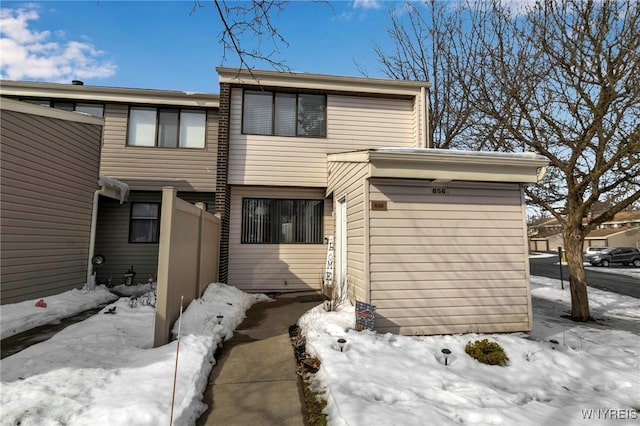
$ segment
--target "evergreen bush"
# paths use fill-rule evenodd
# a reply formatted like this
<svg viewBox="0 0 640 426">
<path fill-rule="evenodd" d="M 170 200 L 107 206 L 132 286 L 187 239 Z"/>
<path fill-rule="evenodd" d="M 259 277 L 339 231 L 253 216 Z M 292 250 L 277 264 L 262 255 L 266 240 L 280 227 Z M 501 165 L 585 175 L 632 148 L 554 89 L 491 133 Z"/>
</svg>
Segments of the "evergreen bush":
<svg viewBox="0 0 640 426">
<path fill-rule="evenodd" d="M 485 364 L 505 366 L 508 364 L 509 360 L 502 347 L 496 342 L 491 342 L 487 339 L 479 340 L 473 342 L 469 342 L 465 347 L 465 352 L 478 361 Z"/>
</svg>

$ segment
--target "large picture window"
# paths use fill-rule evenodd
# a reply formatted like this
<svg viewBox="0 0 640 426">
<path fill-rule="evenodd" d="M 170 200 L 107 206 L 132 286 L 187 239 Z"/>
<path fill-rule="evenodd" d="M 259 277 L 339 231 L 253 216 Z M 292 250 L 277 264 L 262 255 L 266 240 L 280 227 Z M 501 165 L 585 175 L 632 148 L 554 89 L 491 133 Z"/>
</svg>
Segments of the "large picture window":
<svg viewBox="0 0 640 426">
<path fill-rule="evenodd" d="M 264 91 L 248 91 L 244 91 L 242 133 L 249 134 L 322 138 L 326 137 L 326 95 L 309 94 L 279 93 Z"/>
<path fill-rule="evenodd" d="M 242 233 L 241 242 L 247 244 L 281 244 L 285 243 L 318 244 L 323 243 L 323 214 L 324 204 L 323 200 L 274 199 L 244 198 L 242 208 Z"/>
<path fill-rule="evenodd" d="M 145 203 L 133 202 L 131 205 L 131 211 L 129 233 L 129 243 L 158 243 L 159 239 L 160 217 L 159 219 L 160 209 L 160 203 Z"/>
<path fill-rule="evenodd" d="M 206 111 L 189 110 L 131 107 L 129 113 L 128 138 L 126 143 L 130 146 L 162 147 L 171 148 L 205 148 Z"/>
</svg>

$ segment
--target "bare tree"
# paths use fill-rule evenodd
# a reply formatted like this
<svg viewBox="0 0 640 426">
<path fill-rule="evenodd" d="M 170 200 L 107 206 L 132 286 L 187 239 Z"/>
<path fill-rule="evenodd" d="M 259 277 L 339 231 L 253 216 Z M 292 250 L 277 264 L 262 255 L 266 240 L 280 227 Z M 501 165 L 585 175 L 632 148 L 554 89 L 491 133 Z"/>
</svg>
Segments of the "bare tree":
<svg viewBox="0 0 640 426">
<path fill-rule="evenodd" d="M 223 64 L 230 54 L 238 59 L 240 69 L 244 68 L 251 71 L 255 62 L 262 62 L 279 71 L 290 71 L 285 61 L 280 57 L 281 49 L 289 46 L 286 39 L 277 27 L 277 20 L 279 16 L 289 5 L 289 0 L 212 0 L 213 5 L 223 27 L 218 39 L 223 47 Z M 207 0 L 193 0 L 193 6 L 190 13 L 194 13 L 199 9 L 207 6 Z M 315 3 L 321 3 L 331 8 L 329 0 L 311 0 Z"/>
<path fill-rule="evenodd" d="M 289 70 L 284 61 L 278 57 L 280 46 L 288 47 L 288 43 L 274 23 L 278 16 L 286 7 L 289 2 L 288 0 L 249 0 L 245 1 L 229 0 L 213 0 L 213 4 L 223 26 L 223 29 L 219 35 L 219 41 L 223 47 L 223 64 L 227 59 L 229 52 L 239 60 L 239 68 L 252 69 L 253 61 L 264 62 L 275 69 L 280 71 Z M 195 13 L 199 9 L 206 6 L 206 2 L 202 0 L 194 0 L 191 13 Z"/>
<path fill-rule="evenodd" d="M 456 90 L 462 90 L 474 117 L 472 136 L 475 147 L 489 146 L 500 151 L 534 151 L 550 159 L 550 168 L 543 182 L 525 189 L 528 199 L 552 214 L 562 225 L 570 277 L 572 307 L 571 315 L 575 320 L 587 321 L 590 315 L 582 252 L 585 236 L 599 225 L 640 199 L 640 2 L 633 0 L 546 0 L 515 14 L 499 0 L 488 2 L 468 2 L 451 14 L 461 19 L 460 28 L 437 55 L 452 55 L 444 69 L 434 68 L 435 73 L 451 73 L 455 78 Z M 464 65 L 472 58 L 473 68 Z M 606 209 L 602 210 L 603 200 L 607 200 Z"/>
<path fill-rule="evenodd" d="M 465 92 L 459 84 L 457 78 L 449 72 L 454 63 L 459 67 L 474 68 L 475 57 L 462 57 L 456 54 L 455 41 L 460 29 L 460 14 L 449 3 L 436 0 L 430 0 L 424 4 L 406 3 L 401 14 L 395 8 L 389 11 L 391 24 L 386 32 L 395 44 L 394 51 L 388 52 L 378 44 L 374 44 L 374 50 L 382 67 L 382 71 L 390 78 L 405 80 L 430 81 L 432 85 L 429 95 L 430 140 L 435 148 L 461 147 L 469 140 L 468 136 L 477 118 Z M 360 66 L 360 71 L 366 75 L 366 71 Z"/>
</svg>

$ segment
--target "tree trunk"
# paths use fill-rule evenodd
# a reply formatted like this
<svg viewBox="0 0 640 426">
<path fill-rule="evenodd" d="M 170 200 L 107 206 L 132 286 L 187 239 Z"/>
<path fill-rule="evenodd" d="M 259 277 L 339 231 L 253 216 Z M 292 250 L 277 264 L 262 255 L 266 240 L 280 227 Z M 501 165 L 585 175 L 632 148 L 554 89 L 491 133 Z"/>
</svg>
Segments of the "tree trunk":
<svg viewBox="0 0 640 426">
<path fill-rule="evenodd" d="M 586 321 L 590 319 L 589 305 L 587 288 L 586 277 L 583 261 L 583 249 L 584 237 L 579 230 L 566 229 L 564 238 L 566 259 L 567 261 L 570 279 L 571 305 L 571 318 L 577 321 Z"/>
</svg>

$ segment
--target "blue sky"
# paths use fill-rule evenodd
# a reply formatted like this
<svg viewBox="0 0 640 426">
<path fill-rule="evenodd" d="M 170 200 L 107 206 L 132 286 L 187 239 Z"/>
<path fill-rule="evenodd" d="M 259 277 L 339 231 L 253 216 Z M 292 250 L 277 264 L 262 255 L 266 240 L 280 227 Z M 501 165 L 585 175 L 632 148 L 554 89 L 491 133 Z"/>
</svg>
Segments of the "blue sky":
<svg viewBox="0 0 640 426">
<path fill-rule="evenodd" d="M 177 90 L 218 93 L 218 81 L 215 66 L 239 66 L 238 60 L 230 54 L 224 64 L 218 38 L 222 25 L 210 0 L 199 0 L 203 6 L 190 14 L 194 4 L 192 0 L 176 1 L 60 1 L 24 2 L 3 0 L 0 27 L 0 75 L 2 79 L 57 82 L 69 82 L 75 78 L 91 85 Z M 354 61 L 360 63 L 371 77 L 383 77 L 372 47 L 373 41 L 382 44 L 389 43 L 385 28 L 389 25 L 389 9 L 403 4 L 395 1 L 358 0 L 330 2 L 330 5 L 307 1 L 292 1 L 274 22 L 290 46 L 281 45 L 280 59 L 294 71 L 327 74 L 361 76 Z M 268 64 L 257 63 L 256 68 L 270 69 Z"/>
</svg>

